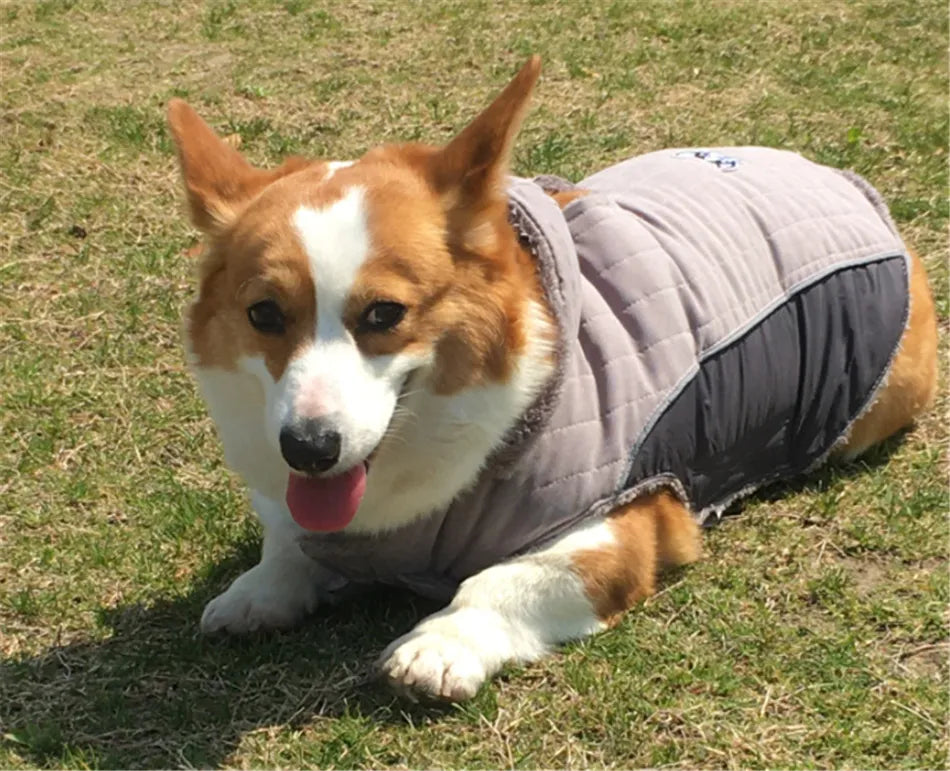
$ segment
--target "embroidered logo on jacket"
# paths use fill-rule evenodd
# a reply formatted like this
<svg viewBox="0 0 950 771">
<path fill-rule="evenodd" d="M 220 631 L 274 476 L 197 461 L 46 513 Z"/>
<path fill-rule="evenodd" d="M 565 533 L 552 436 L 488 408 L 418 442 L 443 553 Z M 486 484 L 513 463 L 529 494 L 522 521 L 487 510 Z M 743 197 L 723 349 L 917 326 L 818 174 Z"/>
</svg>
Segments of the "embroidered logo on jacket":
<svg viewBox="0 0 950 771">
<path fill-rule="evenodd" d="M 692 150 L 683 150 L 675 153 L 675 157 L 680 158 L 694 158 L 702 160 L 717 166 L 721 171 L 732 171 L 736 170 L 740 162 L 737 158 L 725 155 L 716 151 L 701 149 L 696 149 Z"/>
</svg>

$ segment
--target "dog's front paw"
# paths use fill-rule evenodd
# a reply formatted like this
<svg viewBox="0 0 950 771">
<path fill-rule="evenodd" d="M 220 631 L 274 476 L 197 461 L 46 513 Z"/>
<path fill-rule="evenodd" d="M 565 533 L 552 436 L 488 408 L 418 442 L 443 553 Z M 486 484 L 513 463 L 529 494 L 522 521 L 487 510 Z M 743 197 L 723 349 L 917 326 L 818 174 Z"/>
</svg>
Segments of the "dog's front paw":
<svg viewBox="0 0 950 771">
<path fill-rule="evenodd" d="M 227 590 L 210 601 L 205 608 L 200 623 L 200 630 L 206 634 L 224 631 L 237 634 L 252 632 L 257 630 L 284 629 L 293 626 L 315 609 L 319 598 L 318 586 L 314 578 L 304 573 L 284 574 L 259 564 L 237 578 Z"/>
<path fill-rule="evenodd" d="M 380 657 L 379 666 L 382 676 L 397 693 L 413 701 L 421 698 L 454 701 L 462 701 L 472 698 L 486 678 L 487 674 L 482 659 L 474 649 L 456 636 L 433 629 L 428 631 L 416 630 L 393 642 Z"/>
</svg>

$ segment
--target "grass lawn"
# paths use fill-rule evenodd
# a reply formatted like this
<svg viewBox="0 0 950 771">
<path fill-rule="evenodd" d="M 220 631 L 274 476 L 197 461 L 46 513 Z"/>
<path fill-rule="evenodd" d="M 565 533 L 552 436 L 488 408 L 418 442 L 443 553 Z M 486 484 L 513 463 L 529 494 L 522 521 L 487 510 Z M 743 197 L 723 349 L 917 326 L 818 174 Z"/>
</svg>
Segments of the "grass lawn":
<svg viewBox="0 0 950 771">
<path fill-rule="evenodd" d="M 950 316 L 947 258 L 947 11 L 938 0 L 674 0 L 509 0 L 320 0 L 177 2 L 2 0 L 0 15 L 0 767 L 324 766 L 329 767 L 946 767 L 948 749 L 948 494 L 946 378 L 937 409 L 911 432 L 850 469 L 824 472 L 800 487 L 759 497 L 706 537 L 706 560 L 667 579 L 663 591 L 613 630 L 530 667 L 512 668 L 468 705 L 446 709 L 407 707 L 370 681 L 370 664 L 384 645 L 432 608 L 420 599 L 386 592 L 319 614 L 298 632 L 240 640 L 204 640 L 196 634 L 201 607 L 256 559 L 258 534 L 242 486 L 223 467 L 217 442 L 183 364 L 178 316 L 193 287 L 194 262 L 183 254 L 196 237 L 185 223 L 163 108 L 171 96 L 185 96 L 221 131 L 239 133 L 252 160 L 271 164 L 289 152 L 347 159 L 384 140 L 445 140 L 480 108 L 532 51 L 542 54 L 546 69 L 518 147 L 517 172 L 577 176 L 620 158 L 666 146 L 759 143 L 794 149 L 822 162 L 854 168 L 884 192 L 901 227 L 930 267 L 945 340 Z"/>
</svg>

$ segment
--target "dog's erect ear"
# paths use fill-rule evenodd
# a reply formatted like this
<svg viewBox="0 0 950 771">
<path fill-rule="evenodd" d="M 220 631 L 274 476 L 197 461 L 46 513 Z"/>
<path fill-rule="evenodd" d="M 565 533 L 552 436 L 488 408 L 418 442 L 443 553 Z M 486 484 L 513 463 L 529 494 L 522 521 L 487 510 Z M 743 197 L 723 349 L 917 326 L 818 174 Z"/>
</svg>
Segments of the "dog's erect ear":
<svg viewBox="0 0 950 771">
<path fill-rule="evenodd" d="M 224 227 L 232 221 L 240 201 L 247 198 L 251 181 L 256 177 L 255 170 L 232 145 L 221 139 L 195 111 L 192 107 L 182 100 L 173 98 L 168 107 L 168 122 L 176 147 L 192 220 L 196 227 L 206 232 L 214 232 Z"/>
<path fill-rule="evenodd" d="M 493 205 L 504 201 L 505 178 L 508 172 L 512 148 L 526 111 L 531 93 L 540 73 L 541 66 L 540 57 L 536 55 L 531 57 L 497 98 L 432 159 L 432 174 L 436 188 L 442 195 L 448 209 L 466 213 L 476 219 Z"/>
<path fill-rule="evenodd" d="M 245 160 L 232 143 L 221 139 L 189 104 L 179 99 L 173 99 L 168 105 L 168 121 L 177 151 L 192 220 L 196 227 L 207 233 L 217 233 L 232 222 L 243 205 L 275 179 L 303 167 L 309 162 L 299 158 L 289 158 L 279 168 L 267 171 L 255 168 Z"/>
</svg>

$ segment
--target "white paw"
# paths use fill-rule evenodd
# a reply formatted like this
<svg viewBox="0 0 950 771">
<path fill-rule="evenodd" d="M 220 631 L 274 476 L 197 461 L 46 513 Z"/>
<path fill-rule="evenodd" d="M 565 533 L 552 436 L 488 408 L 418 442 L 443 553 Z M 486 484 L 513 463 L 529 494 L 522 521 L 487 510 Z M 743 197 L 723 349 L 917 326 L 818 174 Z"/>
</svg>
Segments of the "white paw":
<svg viewBox="0 0 950 771">
<path fill-rule="evenodd" d="M 208 634 L 223 631 L 238 634 L 259 630 L 282 629 L 293 626 L 316 608 L 319 597 L 319 586 L 314 577 L 305 571 L 280 572 L 263 565 L 258 565 L 238 577 L 227 590 L 210 601 L 205 608 L 200 623 L 201 632 Z"/>
<path fill-rule="evenodd" d="M 396 692 L 414 702 L 421 698 L 461 701 L 472 698 L 486 678 L 486 671 L 482 660 L 476 651 L 458 637 L 445 634 L 436 630 L 426 631 L 415 630 L 392 643 L 381 656 L 379 666 L 382 675 Z"/>
</svg>

